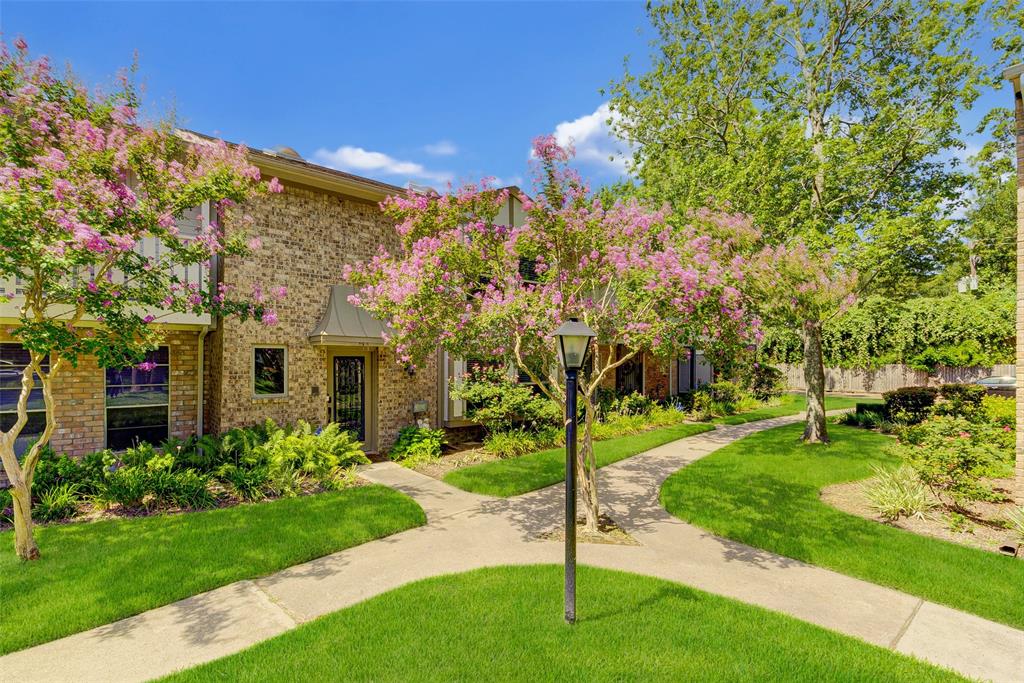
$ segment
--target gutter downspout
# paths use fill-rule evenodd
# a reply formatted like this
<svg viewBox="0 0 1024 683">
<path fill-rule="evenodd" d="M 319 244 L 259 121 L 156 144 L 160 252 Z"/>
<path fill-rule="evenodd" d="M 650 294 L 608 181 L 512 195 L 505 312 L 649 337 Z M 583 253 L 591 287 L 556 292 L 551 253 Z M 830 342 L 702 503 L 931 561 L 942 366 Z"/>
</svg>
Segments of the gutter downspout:
<svg viewBox="0 0 1024 683">
<path fill-rule="evenodd" d="M 198 347 L 197 351 L 198 365 L 197 392 L 197 402 L 196 437 L 201 438 L 204 434 L 204 416 L 205 394 L 204 380 L 205 376 L 205 367 L 204 340 L 208 333 L 212 331 L 213 325 L 206 325 L 200 332 L 198 339 Z"/>
</svg>

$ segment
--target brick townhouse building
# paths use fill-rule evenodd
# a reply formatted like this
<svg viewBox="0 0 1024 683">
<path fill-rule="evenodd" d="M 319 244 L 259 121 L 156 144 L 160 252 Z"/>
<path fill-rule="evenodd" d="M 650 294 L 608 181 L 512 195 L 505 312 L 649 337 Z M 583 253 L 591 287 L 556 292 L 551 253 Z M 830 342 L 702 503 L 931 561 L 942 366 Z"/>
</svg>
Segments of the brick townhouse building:
<svg viewBox="0 0 1024 683">
<path fill-rule="evenodd" d="M 76 456 L 105 448 L 122 449 L 140 440 L 157 444 L 170 436 L 184 438 L 194 434 L 217 433 L 271 418 L 282 424 L 302 419 L 319 425 L 334 420 L 359 434 L 369 452 L 388 449 L 401 427 L 421 422 L 453 429 L 469 426 L 463 404 L 448 397 L 449 381 L 466 371 L 466 362 L 441 353 L 413 372 L 400 365 L 381 339 L 382 324 L 346 301 L 351 291 L 340 279 L 344 264 L 370 259 L 380 246 L 397 248 L 397 235 L 378 207 L 381 200 L 405 189 L 310 163 L 288 148 L 250 152 L 252 161 L 266 177 L 278 177 L 285 192 L 256 198 L 246 209 L 254 220 L 249 232 L 261 239 L 262 247 L 246 258 L 228 257 L 213 261 L 209 270 L 197 266 L 182 275 L 204 287 L 221 281 L 244 293 L 256 285 L 287 287 L 288 295 L 275 305 L 279 320 L 277 326 L 186 313 L 162 318 L 166 341 L 149 356 L 155 369 L 101 369 L 93 358 L 82 358 L 76 368 L 67 368 L 55 381 L 57 429 L 51 442 L 55 449 Z M 618 391 L 639 391 L 660 399 L 710 379 L 710 368 L 697 355 L 670 363 L 644 357 L 619 367 L 613 382 Z M 0 422 L 5 429 L 13 422 L 18 386 L 14 381 L 26 362 L 20 346 L 0 327 Z M 0 306 L 0 322 L 15 322 L 19 283 L 0 283 L 0 292 L 11 299 Z M 40 395 L 30 402 L 31 417 L 22 439 L 23 446 L 41 432 L 45 415 Z M 520 224 L 524 216 L 515 192 L 505 210 L 509 224 Z M 193 228 L 208 208 L 200 207 L 178 223 L 183 231 Z M 138 247 L 145 253 L 156 253 L 160 246 L 150 239 Z"/>
</svg>

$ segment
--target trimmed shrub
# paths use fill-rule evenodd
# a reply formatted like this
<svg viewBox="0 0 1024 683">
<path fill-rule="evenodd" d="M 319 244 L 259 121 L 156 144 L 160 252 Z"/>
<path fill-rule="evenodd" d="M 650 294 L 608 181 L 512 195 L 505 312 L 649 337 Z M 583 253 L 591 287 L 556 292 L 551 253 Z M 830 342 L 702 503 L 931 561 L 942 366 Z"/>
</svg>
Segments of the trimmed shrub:
<svg viewBox="0 0 1024 683">
<path fill-rule="evenodd" d="M 461 381 L 452 383 L 450 392 L 453 399 L 466 401 L 466 417 L 481 424 L 490 432 L 508 431 L 516 427 L 537 429 L 546 426 L 560 424 L 563 418 L 561 408 L 556 402 L 536 393 L 531 385 L 520 384 L 517 379 L 500 369 L 487 369 L 473 373 Z"/>
<path fill-rule="evenodd" d="M 972 418 L 982 409 L 982 403 L 986 393 L 986 388 L 980 385 L 957 383 L 949 383 L 941 386 L 939 391 L 943 401 L 937 404 L 934 409 L 935 414 Z"/>
<path fill-rule="evenodd" d="M 715 403 L 722 404 L 735 404 L 740 401 L 742 395 L 742 391 L 740 387 L 734 383 L 729 381 L 716 381 L 703 386 L 697 391 L 707 393 Z"/>
<path fill-rule="evenodd" d="M 938 389 L 931 387 L 905 387 L 883 394 L 884 406 L 887 419 L 904 424 L 917 424 L 926 419 L 930 413 L 938 395 Z"/>
<path fill-rule="evenodd" d="M 864 493 L 870 504 L 884 519 L 894 521 L 902 517 L 923 517 L 926 512 L 935 507 L 934 502 L 929 498 L 927 488 L 920 481 L 914 468 L 904 464 L 895 469 L 889 469 L 873 466 L 874 477 L 863 485 Z"/>
<path fill-rule="evenodd" d="M 753 363 L 747 376 L 746 388 L 757 401 L 770 401 L 781 397 L 785 389 L 785 377 L 781 371 L 773 366 L 761 363 Z"/>
</svg>

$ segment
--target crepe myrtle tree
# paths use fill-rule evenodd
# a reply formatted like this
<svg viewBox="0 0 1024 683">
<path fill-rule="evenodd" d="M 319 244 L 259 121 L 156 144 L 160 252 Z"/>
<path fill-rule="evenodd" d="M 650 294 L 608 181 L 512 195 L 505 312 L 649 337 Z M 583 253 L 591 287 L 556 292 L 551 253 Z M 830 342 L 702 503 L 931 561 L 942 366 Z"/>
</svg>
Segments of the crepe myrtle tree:
<svg viewBox="0 0 1024 683">
<path fill-rule="evenodd" d="M 101 367 L 148 366 L 144 355 L 161 340 L 160 317 L 185 312 L 243 316 L 274 324 L 276 317 L 259 292 L 241 299 L 221 285 L 215 292 L 183 277 L 184 267 L 206 264 L 217 254 L 244 254 L 248 249 L 244 218 L 235 206 L 258 193 L 282 189 L 276 179 L 261 185 L 259 171 L 247 162 L 245 149 L 214 142 L 188 143 L 167 122 L 149 126 L 138 119 L 139 97 L 126 75 L 109 94 L 91 93 L 70 75 L 55 77 L 45 57 L 31 60 L 24 39 L 17 39 L 12 50 L 0 47 L 0 278 L 18 282 L 17 319 L 7 330 L 27 350 L 28 364 L 21 375 L 16 421 L 0 434 L 0 458 L 12 488 L 16 554 L 25 560 L 39 558 L 31 517 L 32 481 L 40 455 L 56 428 L 54 379 L 86 354 L 95 357 Z M 34 391 L 41 391 L 47 415 L 43 432 L 19 458 L 14 447 L 28 420 L 28 402 Z M 214 218 L 203 222 L 195 235 L 180 235 L 175 218 L 205 202 L 212 202 Z M 135 247 L 146 237 L 160 239 L 159 257 L 144 257 Z M 222 227 L 230 219 L 235 226 L 229 236 Z"/>
<path fill-rule="evenodd" d="M 623 353 L 594 353 L 592 368 L 581 377 L 578 390 L 585 409 L 585 425 L 578 460 L 579 483 L 588 528 L 596 528 L 599 511 L 593 441 L 596 390 L 621 365 L 645 350 L 664 358 L 704 337 L 720 335 L 723 329 L 739 329 L 741 339 L 750 328 L 735 281 L 742 276 L 741 263 L 720 263 L 713 254 L 714 242 L 689 226 L 673 227 L 667 223 L 668 209 L 651 210 L 634 201 L 601 203 L 569 164 L 572 153 L 547 136 L 534 141 L 532 166 L 535 198 L 520 196 L 526 216 L 522 226 L 502 224 L 498 211 L 510 198 L 510 190 L 492 188 L 486 180 L 442 195 L 413 193 L 387 198 L 381 206 L 395 223 L 401 246 L 394 254 L 383 249 L 370 261 L 345 268 L 345 278 L 358 289 L 350 300 L 389 324 L 388 340 L 400 362 L 415 365 L 435 353 L 439 344 L 453 356 L 489 358 L 524 371 L 546 396 L 564 405 L 564 387 L 553 331 L 572 316 L 581 319 L 598 334 L 597 343 L 607 348 L 622 344 Z"/>
<path fill-rule="evenodd" d="M 810 443 L 825 443 L 829 441 L 824 401 L 826 387 L 822 347 L 822 326 L 855 303 L 858 286 L 858 273 L 842 266 L 831 252 L 813 252 L 798 238 L 785 244 L 761 246 L 746 262 L 745 292 L 753 302 L 749 305 L 771 325 L 799 330 L 803 344 L 807 411 L 803 441 Z"/>
</svg>

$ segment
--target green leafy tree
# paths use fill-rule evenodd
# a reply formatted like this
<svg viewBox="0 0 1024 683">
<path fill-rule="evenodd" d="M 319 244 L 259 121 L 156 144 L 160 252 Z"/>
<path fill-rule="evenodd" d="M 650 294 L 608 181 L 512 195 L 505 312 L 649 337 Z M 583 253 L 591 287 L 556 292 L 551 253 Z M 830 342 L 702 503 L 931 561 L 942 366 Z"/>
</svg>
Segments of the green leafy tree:
<svg viewBox="0 0 1024 683">
<path fill-rule="evenodd" d="M 772 2 L 678 0 L 648 7 L 657 36 L 651 69 L 642 75 L 629 72 L 612 89 L 613 128 L 635 148 L 632 166 L 641 183 L 639 193 L 671 202 L 678 212 L 707 206 L 750 214 L 769 245 L 804 244 L 812 258 L 827 253 L 842 272 L 860 272 L 859 289 L 891 290 L 937 270 L 948 235 L 947 207 L 963 184 L 963 177 L 941 158 L 943 152 L 961 147 L 957 117 L 992 80 L 972 51 L 986 8 L 979 2 L 884 0 L 875 3 L 844 0 Z M 803 323 L 809 403 L 808 440 L 828 439 L 820 410 L 824 389 L 815 359 L 820 359 L 821 315 L 833 315 L 837 308 L 811 306 Z M 767 312 L 781 309 L 765 301 Z"/>
</svg>

